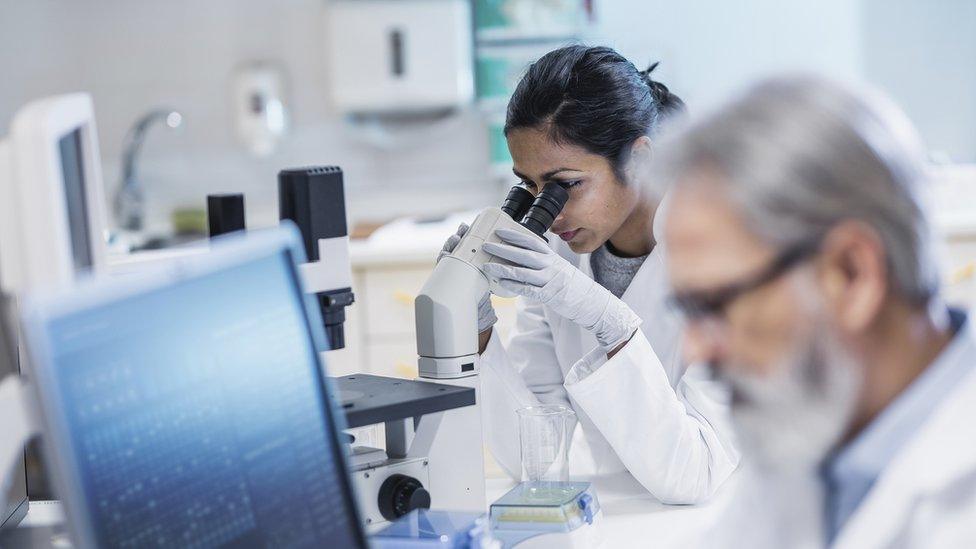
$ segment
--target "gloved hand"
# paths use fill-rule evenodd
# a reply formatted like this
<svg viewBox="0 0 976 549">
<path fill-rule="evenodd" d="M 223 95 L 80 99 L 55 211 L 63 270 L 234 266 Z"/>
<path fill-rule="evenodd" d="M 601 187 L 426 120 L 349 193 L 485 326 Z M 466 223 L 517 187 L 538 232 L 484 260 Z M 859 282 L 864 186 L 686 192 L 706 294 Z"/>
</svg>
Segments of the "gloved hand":
<svg viewBox="0 0 976 549">
<path fill-rule="evenodd" d="M 500 278 L 499 285 L 515 293 L 541 302 L 560 314 L 595 334 L 601 345 L 609 352 L 629 340 L 641 323 L 641 319 L 624 303 L 605 288 L 564 259 L 539 238 L 515 230 L 500 228 L 494 233 L 507 244 L 485 243 L 482 248 L 488 253 L 516 264 L 512 266 L 495 263 L 484 264 L 483 270 L 490 276 Z"/>
<path fill-rule="evenodd" d="M 490 293 L 486 292 L 479 301 L 478 308 L 478 332 L 481 333 L 489 329 L 497 322 L 497 317 L 490 302 Z M 456 233 L 452 235 L 447 239 L 438 256 L 437 260 L 438 262 L 444 257 L 451 254 L 470 227 L 465 223 L 461 223 L 458 228 Z"/>
</svg>

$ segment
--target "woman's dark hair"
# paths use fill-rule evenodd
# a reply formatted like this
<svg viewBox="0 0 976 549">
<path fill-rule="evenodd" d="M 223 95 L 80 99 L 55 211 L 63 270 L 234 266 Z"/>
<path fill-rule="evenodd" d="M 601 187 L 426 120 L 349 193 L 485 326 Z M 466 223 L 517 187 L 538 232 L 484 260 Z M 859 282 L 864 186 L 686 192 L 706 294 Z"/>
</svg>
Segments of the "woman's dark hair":
<svg viewBox="0 0 976 549">
<path fill-rule="evenodd" d="M 530 66 L 509 101 L 504 131 L 507 136 L 513 129 L 545 127 L 554 142 L 577 145 L 590 152 L 607 158 L 617 175 L 622 178 L 622 168 L 634 141 L 642 136 L 652 134 L 665 118 L 684 111 L 684 103 L 663 84 L 653 80 L 650 76 L 657 63 L 642 71 L 614 50 L 606 47 L 592 47 L 572 45 L 549 52 Z"/>
</svg>

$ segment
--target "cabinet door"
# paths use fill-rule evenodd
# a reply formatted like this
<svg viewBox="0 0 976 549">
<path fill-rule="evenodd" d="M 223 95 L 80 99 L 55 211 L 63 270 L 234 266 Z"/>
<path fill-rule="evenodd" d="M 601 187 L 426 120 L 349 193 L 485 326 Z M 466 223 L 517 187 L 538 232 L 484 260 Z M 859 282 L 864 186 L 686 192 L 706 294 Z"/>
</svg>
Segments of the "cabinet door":
<svg viewBox="0 0 976 549">
<path fill-rule="evenodd" d="M 368 345 L 368 364 L 367 371 L 371 374 L 393 377 L 412 379 L 418 377 L 418 361 L 415 338 L 398 336 L 396 337 L 384 337 L 381 341 L 371 340 Z"/>
<path fill-rule="evenodd" d="M 380 336 L 411 336 L 415 335 L 414 300 L 431 273 L 431 267 L 408 267 L 400 269 L 369 269 L 364 271 L 362 292 L 365 306 L 362 326 L 367 337 Z"/>
</svg>

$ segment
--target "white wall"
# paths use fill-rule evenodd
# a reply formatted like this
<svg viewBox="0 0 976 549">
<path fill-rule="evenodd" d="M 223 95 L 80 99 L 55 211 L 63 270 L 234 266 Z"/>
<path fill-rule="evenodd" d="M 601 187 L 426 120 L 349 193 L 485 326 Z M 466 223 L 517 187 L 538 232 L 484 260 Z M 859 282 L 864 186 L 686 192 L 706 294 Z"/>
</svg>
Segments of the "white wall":
<svg viewBox="0 0 976 549">
<path fill-rule="evenodd" d="M 929 148 L 956 162 L 976 162 L 976 3 L 971 0 L 755 0 L 732 2 L 696 0 L 686 2 L 647 0 L 635 2 L 598 2 L 602 21 L 600 35 L 640 65 L 661 59 L 659 78 L 685 99 L 693 109 L 707 108 L 754 79 L 780 71 L 814 71 L 842 80 L 873 83 L 891 95 L 909 114 Z"/>
<path fill-rule="evenodd" d="M 781 71 L 810 71 L 827 74 L 839 79 L 856 79 L 862 72 L 862 58 L 860 50 L 860 16 L 857 0 L 807 0 L 691 1 L 653 0 L 622 2 L 612 1 L 598 2 L 601 21 L 600 36 L 643 69 L 652 61 L 662 61 L 655 75 L 686 101 L 693 111 L 708 108 L 757 78 Z"/>
<path fill-rule="evenodd" d="M 976 2 L 969 0 L 864 0 L 863 5 L 863 30 L 862 35 L 866 77 L 888 91 L 908 113 L 931 149 L 957 162 L 976 162 Z"/>
</svg>

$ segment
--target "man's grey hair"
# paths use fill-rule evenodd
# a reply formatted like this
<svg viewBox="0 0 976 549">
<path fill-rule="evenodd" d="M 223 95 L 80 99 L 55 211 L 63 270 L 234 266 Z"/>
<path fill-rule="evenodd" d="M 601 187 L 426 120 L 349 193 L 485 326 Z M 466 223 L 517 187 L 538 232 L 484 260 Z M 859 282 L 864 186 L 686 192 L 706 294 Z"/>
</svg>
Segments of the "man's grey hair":
<svg viewBox="0 0 976 549">
<path fill-rule="evenodd" d="M 766 80 L 724 107 L 676 134 L 661 152 L 668 182 L 680 185 L 696 178 L 681 177 L 699 168 L 715 172 L 723 188 L 758 238 L 781 248 L 824 236 L 834 225 L 846 220 L 859 220 L 878 232 L 884 247 L 892 292 L 921 305 L 938 292 L 940 274 L 933 248 L 932 233 L 922 195 L 928 182 L 923 150 L 907 117 L 890 101 L 876 92 L 857 92 L 817 77 L 800 76 Z"/>
</svg>

